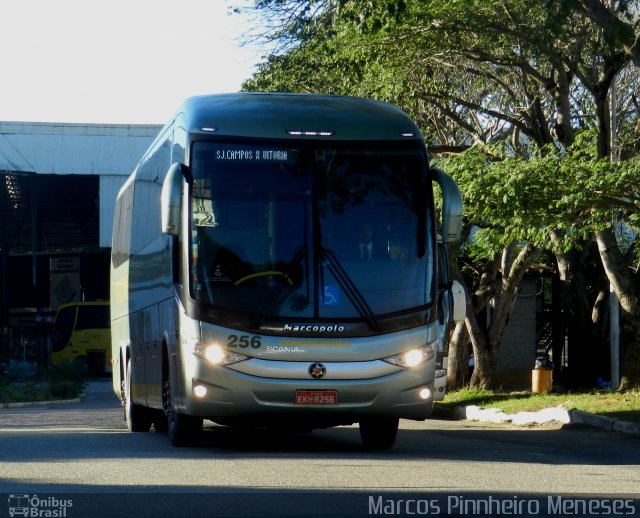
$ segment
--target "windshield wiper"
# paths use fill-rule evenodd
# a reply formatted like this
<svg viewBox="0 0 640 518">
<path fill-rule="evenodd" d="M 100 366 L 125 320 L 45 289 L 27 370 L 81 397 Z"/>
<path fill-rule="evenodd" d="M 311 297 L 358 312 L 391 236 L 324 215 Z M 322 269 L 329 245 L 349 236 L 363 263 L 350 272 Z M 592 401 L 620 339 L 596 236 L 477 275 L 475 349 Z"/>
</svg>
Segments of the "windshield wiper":
<svg viewBox="0 0 640 518">
<path fill-rule="evenodd" d="M 347 272 L 341 264 L 332 250 L 327 248 L 322 248 L 322 258 L 326 258 L 329 270 L 346 293 L 349 300 L 359 313 L 367 322 L 374 332 L 381 332 L 380 322 L 364 297 Z M 322 294 L 324 298 L 324 291 Z"/>
</svg>

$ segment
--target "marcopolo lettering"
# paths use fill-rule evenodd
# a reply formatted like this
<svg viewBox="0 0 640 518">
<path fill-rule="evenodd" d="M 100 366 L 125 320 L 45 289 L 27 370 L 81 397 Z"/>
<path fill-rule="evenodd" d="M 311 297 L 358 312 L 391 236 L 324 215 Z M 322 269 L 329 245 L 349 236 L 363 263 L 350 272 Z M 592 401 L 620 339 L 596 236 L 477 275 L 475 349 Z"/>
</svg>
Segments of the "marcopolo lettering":
<svg viewBox="0 0 640 518">
<path fill-rule="evenodd" d="M 308 324 L 285 324 L 283 327 L 283 332 L 297 332 L 316 333 L 345 332 L 345 325 L 330 325 Z"/>
</svg>

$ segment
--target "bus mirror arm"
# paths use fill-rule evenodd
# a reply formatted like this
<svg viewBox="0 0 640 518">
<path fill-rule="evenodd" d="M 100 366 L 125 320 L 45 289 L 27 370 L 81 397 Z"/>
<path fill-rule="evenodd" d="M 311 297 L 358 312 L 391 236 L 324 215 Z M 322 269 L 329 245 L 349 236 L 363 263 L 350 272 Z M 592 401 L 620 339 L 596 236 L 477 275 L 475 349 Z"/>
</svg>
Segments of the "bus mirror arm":
<svg viewBox="0 0 640 518">
<path fill-rule="evenodd" d="M 460 240 L 461 232 L 463 206 L 461 193 L 456 183 L 450 176 L 438 169 L 432 169 L 435 175 L 435 179 L 441 188 L 443 201 L 442 214 L 442 225 L 441 234 L 443 243 L 448 244 L 456 243 Z"/>
<path fill-rule="evenodd" d="M 162 233 L 175 236 L 179 235 L 182 208 L 182 189 L 184 174 L 184 166 L 179 163 L 175 163 L 170 166 L 162 186 L 161 201 L 161 217 Z"/>
</svg>

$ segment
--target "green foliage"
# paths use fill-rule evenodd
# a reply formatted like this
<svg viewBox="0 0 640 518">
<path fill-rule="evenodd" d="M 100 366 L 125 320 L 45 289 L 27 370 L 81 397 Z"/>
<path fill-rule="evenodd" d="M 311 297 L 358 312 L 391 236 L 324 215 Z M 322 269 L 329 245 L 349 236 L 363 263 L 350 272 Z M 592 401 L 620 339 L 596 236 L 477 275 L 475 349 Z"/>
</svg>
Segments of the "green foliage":
<svg viewBox="0 0 640 518">
<path fill-rule="evenodd" d="M 3 378 L 8 381 L 18 381 L 33 378 L 39 371 L 36 363 L 18 360 L 10 360 L 4 369 L 4 374 Z"/>
<path fill-rule="evenodd" d="M 52 382 L 65 381 L 70 381 L 76 383 L 82 384 L 85 382 L 88 375 L 88 369 L 86 363 L 82 361 L 76 361 L 68 359 L 65 359 L 50 367 L 49 378 Z"/>
<path fill-rule="evenodd" d="M 475 236 L 476 246 L 488 252 L 495 252 L 512 241 L 527 241 L 546 248 L 551 248 L 550 231 L 558 231 L 563 237 L 563 247 L 567 249 L 577 245 L 593 232 L 609 227 L 614 219 L 624 223 L 628 229 L 639 228 L 640 190 L 640 160 L 636 159 L 618 163 L 598 159 L 591 139 L 583 135 L 564 153 L 554 148 L 548 149 L 542 154 L 525 159 L 507 155 L 497 146 L 476 146 L 463 153 L 441 159 L 441 164 L 456 180 L 463 194 L 466 218 L 481 229 Z"/>
<path fill-rule="evenodd" d="M 82 393 L 86 380 L 87 370 L 85 365 L 77 362 L 64 361 L 54 366 L 47 372 L 38 370 L 36 364 L 11 360 L 0 383 L 0 403 L 31 402 L 76 398 Z"/>
<path fill-rule="evenodd" d="M 77 397 L 81 394 L 84 387 L 84 384 L 77 381 L 69 380 L 59 380 L 54 382 L 49 382 L 49 393 L 52 399 L 72 399 Z"/>
<path fill-rule="evenodd" d="M 558 140 L 564 146 L 571 145 L 574 131 L 596 126 L 594 95 L 607 90 L 611 75 L 627 66 L 624 57 L 593 22 L 572 4 L 564 1 L 535 2 L 516 0 L 507 3 L 495 0 L 406 0 L 399 2 L 384 0 L 305 0 L 298 2 L 283 0 L 258 0 L 254 6 L 270 20 L 282 20 L 279 24 L 267 24 L 262 31 L 277 40 L 286 42 L 285 51 L 270 56 L 244 88 L 253 90 L 334 93 L 372 97 L 393 102 L 406 110 L 421 126 L 432 149 L 462 147 L 472 143 L 509 142 L 517 148 L 536 144 L 539 148 Z M 629 108 L 620 111 L 619 127 L 638 133 L 635 125 L 626 122 L 637 119 L 637 103 L 633 105 L 634 82 L 625 89 L 619 89 L 620 104 Z"/>
</svg>

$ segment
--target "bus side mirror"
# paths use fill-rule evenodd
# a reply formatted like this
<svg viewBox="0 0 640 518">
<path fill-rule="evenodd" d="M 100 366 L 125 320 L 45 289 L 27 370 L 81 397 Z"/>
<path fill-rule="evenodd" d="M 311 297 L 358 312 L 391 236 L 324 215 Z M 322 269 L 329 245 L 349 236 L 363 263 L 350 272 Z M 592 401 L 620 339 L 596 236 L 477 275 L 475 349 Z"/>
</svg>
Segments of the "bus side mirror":
<svg viewBox="0 0 640 518">
<path fill-rule="evenodd" d="M 453 321 L 457 322 L 464 321 L 466 316 L 466 298 L 464 289 L 460 282 L 455 279 L 452 283 L 451 290 L 453 301 L 453 313 L 452 317 Z"/>
<path fill-rule="evenodd" d="M 463 206 L 461 193 L 455 181 L 448 175 L 440 170 L 434 169 L 435 178 L 441 189 L 443 201 L 442 214 L 442 226 L 441 230 L 442 242 L 446 244 L 456 243 L 460 240 L 461 234 L 462 218 Z"/>
<path fill-rule="evenodd" d="M 179 235 L 182 208 L 182 189 L 184 173 L 184 166 L 179 163 L 175 163 L 170 166 L 162 186 L 161 201 L 161 229 L 164 234 L 175 236 Z"/>
</svg>

